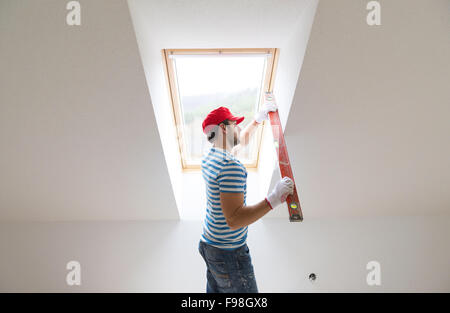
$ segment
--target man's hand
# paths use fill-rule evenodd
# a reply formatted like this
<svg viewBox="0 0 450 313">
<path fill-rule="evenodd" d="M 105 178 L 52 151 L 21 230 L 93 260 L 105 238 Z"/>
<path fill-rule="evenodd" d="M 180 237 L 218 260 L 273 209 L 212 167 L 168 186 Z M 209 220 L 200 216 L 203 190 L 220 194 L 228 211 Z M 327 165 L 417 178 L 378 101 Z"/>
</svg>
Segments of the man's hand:
<svg viewBox="0 0 450 313">
<path fill-rule="evenodd" d="M 270 205 L 272 209 L 279 205 L 280 204 L 286 201 L 286 199 L 289 194 L 293 194 L 294 187 L 294 183 L 290 178 L 286 176 L 281 179 L 275 186 L 271 193 L 267 196 L 266 200 Z"/>
<path fill-rule="evenodd" d="M 254 118 L 257 123 L 263 123 L 261 122 L 268 119 L 268 113 L 277 111 L 277 104 L 276 106 L 275 102 L 265 102 L 263 105 L 262 109 L 258 112 L 256 114 Z"/>
</svg>

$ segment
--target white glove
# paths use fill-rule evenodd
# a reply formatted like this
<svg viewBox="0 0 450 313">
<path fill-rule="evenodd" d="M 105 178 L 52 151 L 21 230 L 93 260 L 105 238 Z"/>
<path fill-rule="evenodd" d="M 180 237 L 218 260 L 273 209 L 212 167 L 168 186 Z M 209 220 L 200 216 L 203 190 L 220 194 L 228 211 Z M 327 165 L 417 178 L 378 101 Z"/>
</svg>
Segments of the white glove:
<svg viewBox="0 0 450 313">
<path fill-rule="evenodd" d="M 280 204 L 286 201 L 286 199 L 289 194 L 293 194 L 294 187 L 294 183 L 290 178 L 286 176 L 281 179 L 275 186 L 271 193 L 267 196 L 266 201 L 268 202 L 272 209 L 279 205 Z"/>
<path fill-rule="evenodd" d="M 265 102 L 263 105 L 262 109 L 258 112 L 256 113 L 254 118 L 257 123 L 263 123 L 261 122 L 268 119 L 268 113 L 277 111 L 277 106 L 275 102 Z"/>
</svg>

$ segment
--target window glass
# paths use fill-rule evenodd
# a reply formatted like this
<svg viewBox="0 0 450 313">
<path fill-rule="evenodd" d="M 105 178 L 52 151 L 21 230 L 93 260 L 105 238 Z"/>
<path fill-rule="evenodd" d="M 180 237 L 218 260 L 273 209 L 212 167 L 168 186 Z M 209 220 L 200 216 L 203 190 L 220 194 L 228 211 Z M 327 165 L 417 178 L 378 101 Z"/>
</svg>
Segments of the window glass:
<svg viewBox="0 0 450 313">
<path fill-rule="evenodd" d="M 192 165 L 200 164 L 202 155 L 211 145 L 202 131 L 202 121 L 210 111 L 220 106 L 228 107 L 234 116 L 245 116 L 244 120 L 239 126 L 243 129 L 248 123 L 252 121 L 258 105 L 264 80 L 267 59 L 266 55 L 252 55 L 248 56 L 242 55 L 197 55 L 193 56 L 185 55 L 176 55 L 173 59 L 183 125 L 178 125 L 183 131 L 185 158 L 186 164 Z M 257 155 L 257 137 L 253 136 L 248 146 L 240 151 L 239 158 L 245 164 L 255 163 Z"/>
</svg>

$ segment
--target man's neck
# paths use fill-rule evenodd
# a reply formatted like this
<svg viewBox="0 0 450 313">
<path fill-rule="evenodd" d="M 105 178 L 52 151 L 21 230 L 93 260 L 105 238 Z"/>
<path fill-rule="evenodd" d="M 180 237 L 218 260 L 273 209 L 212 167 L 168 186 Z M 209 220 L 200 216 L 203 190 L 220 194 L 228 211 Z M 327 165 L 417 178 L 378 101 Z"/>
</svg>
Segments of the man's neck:
<svg viewBox="0 0 450 313">
<path fill-rule="evenodd" d="M 223 143 L 222 144 L 218 144 L 217 142 L 213 144 L 214 149 L 215 148 L 219 148 L 228 152 L 231 153 L 232 149 L 231 145 L 227 145 Z"/>
</svg>

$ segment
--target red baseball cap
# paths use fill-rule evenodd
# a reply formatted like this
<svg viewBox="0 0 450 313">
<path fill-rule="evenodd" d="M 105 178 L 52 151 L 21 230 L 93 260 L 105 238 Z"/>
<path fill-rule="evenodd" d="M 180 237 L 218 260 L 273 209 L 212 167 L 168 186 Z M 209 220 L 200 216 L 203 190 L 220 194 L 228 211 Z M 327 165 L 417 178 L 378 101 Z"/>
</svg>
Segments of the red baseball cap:
<svg viewBox="0 0 450 313">
<path fill-rule="evenodd" d="M 225 107 L 219 107 L 219 108 L 212 110 L 207 116 L 204 120 L 202 124 L 203 131 L 206 135 L 211 128 L 207 126 L 215 126 L 226 120 L 236 121 L 236 125 L 237 124 L 241 123 L 244 119 L 244 117 L 239 117 L 233 116 L 229 109 Z"/>
</svg>

